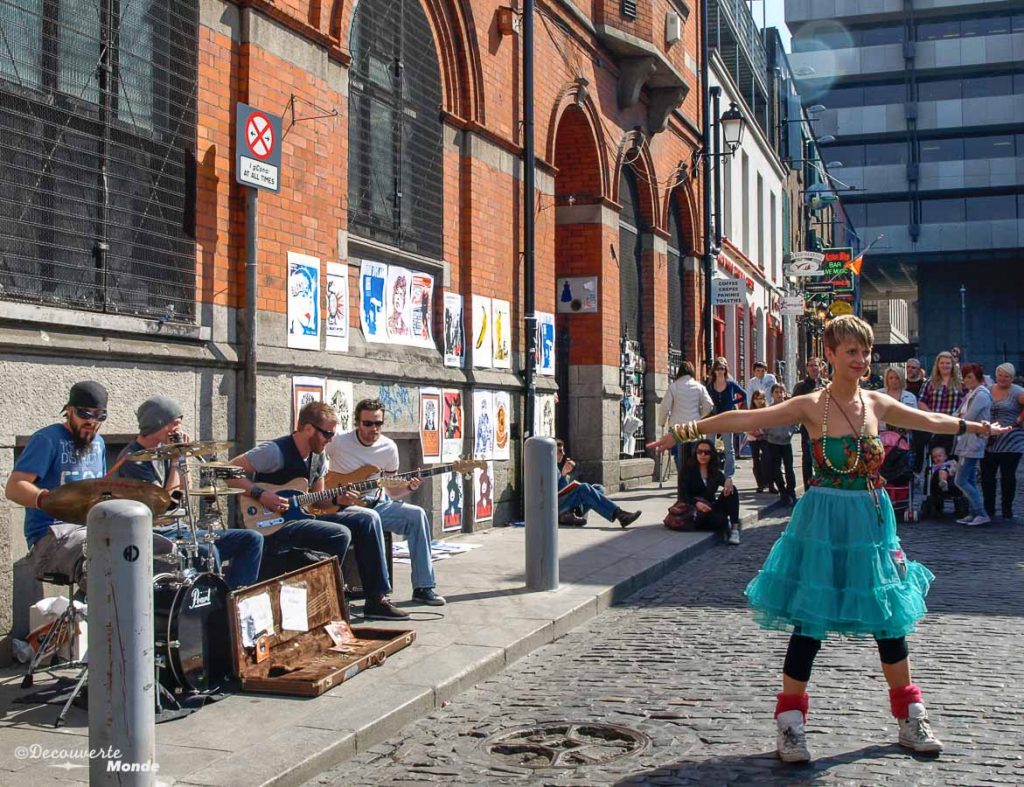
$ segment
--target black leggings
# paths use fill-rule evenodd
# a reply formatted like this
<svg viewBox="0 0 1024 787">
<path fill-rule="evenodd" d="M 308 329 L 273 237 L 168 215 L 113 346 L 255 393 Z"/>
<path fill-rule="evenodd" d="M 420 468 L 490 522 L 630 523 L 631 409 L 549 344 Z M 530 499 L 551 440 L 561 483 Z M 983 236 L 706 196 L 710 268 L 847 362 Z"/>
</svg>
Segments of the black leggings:
<svg viewBox="0 0 1024 787">
<path fill-rule="evenodd" d="M 794 632 L 790 639 L 784 664 L 784 675 L 798 681 L 807 682 L 810 677 L 814 659 L 821 647 L 821 641 Z M 909 653 L 905 638 L 882 639 L 875 637 L 881 661 L 885 664 L 895 664 L 907 658 Z"/>
</svg>

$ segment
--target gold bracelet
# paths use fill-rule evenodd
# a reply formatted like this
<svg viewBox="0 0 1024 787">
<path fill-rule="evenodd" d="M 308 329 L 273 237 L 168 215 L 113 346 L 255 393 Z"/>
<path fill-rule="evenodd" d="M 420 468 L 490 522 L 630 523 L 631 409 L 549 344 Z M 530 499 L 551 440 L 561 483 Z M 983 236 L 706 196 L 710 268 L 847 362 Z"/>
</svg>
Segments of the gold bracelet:
<svg viewBox="0 0 1024 787">
<path fill-rule="evenodd" d="M 675 425 L 672 431 L 674 437 L 678 443 L 693 442 L 698 441 L 704 437 L 704 435 L 698 426 L 698 422 L 691 420 L 685 424 Z"/>
</svg>

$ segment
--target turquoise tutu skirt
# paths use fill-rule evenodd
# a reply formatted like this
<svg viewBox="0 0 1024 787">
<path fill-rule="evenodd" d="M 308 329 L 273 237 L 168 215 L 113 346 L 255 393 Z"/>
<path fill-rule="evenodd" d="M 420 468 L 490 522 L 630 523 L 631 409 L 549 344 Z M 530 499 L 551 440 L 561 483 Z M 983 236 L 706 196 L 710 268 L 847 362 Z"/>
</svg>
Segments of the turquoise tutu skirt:
<svg viewBox="0 0 1024 787">
<path fill-rule="evenodd" d="M 902 558 L 892 505 L 885 491 L 844 490 L 814 486 L 800 499 L 784 532 L 774 544 L 761 570 L 745 589 L 756 622 L 767 629 L 792 630 L 822 641 L 831 633 L 857 637 L 897 638 L 913 632 L 926 611 L 924 600 L 934 576 L 924 565 Z"/>
</svg>

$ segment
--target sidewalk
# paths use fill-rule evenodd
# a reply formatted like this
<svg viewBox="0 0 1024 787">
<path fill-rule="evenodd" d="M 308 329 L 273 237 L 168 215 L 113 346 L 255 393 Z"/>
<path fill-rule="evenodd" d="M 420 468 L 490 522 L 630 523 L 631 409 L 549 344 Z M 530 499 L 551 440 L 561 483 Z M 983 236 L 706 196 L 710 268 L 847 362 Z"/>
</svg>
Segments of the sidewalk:
<svg viewBox="0 0 1024 787">
<path fill-rule="evenodd" d="M 411 607 L 418 640 L 383 664 L 313 699 L 234 694 L 188 717 L 156 726 L 158 783 L 193 785 L 295 785 L 396 733 L 402 726 L 449 702 L 457 693 L 505 669 L 527 653 L 556 639 L 635 591 L 711 548 L 725 548 L 708 533 L 672 533 L 660 524 L 676 488 L 674 477 L 661 489 L 655 484 L 615 496 L 623 507 L 642 510 L 643 516 L 626 531 L 590 512 L 588 527 L 559 529 L 560 590 L 531 593 L 524 588 L 524 529 L 499 528 L 460 537 L 481 547 L 437 563 L 438 589 L 449 600 L 446 608 Z M 87 748 L 88 713 L 73 707 L 65 728 L 52 729 L 59 707 L 12 704 L 14 698 L 47 685 L 40 679 L 32 690 L 20 690 L 20 676 L 12 669 L 0 674 L 0 784 L 29 783 L 35 786 L 88 783 L 85 758 L 18 758 L 21 746 L 51 750 Z M 750 461 L 739 461 L 736 478 L 745 523 L 751 523 L 778 499 L 774 496 L 754 496 Z M 403 606 L 411 594 L 407 565 L 397 565 L 394 599 Z"/>
</svg>

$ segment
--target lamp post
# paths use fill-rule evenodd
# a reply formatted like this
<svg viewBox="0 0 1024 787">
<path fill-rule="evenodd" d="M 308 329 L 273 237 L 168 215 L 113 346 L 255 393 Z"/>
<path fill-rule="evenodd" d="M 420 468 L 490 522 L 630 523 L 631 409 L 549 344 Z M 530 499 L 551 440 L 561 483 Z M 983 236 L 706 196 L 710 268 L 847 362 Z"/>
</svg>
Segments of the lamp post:
<svg viewBox="0 0 1024 787">
<path fill-rule="evenodd" d="M 967 358 L 967 349 L 968 341 L 966 323 L 966 287 L 962 283 L 960 287 L 961 313 L 961 324 L 960 328 L 961 340 L 961 353 L 963 358 Z"/>
</svg>

